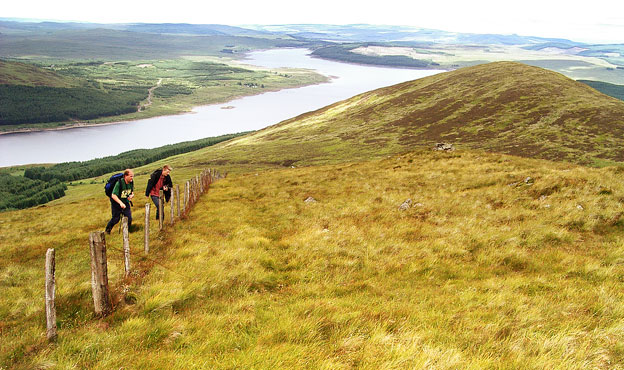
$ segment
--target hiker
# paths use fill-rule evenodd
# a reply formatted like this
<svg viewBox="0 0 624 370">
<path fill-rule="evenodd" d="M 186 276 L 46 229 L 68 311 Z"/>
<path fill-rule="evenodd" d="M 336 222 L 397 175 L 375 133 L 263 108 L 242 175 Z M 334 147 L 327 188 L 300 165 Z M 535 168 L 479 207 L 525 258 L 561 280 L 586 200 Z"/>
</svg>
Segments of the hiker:
<svg viewBox="0 0 624 370">
<path fill-rule="evenodd" d="M 132 170 L 127 169 L 123 172 L 123 176 L 115 183 L 110 197 L 112 218 L 108 223 L 105 230 L 108 235 L 114 226 L 119 222 L 121 214 L 122 214 L 128 218 L 128 227 L 130 228 L 132 222 L 131 207 L 132 203 L 131 201 L 134 196 L 133 189 L 134 191 L 134 185 L 133 180 L 134 174 Z"/>
<path fill-rule="evenodd" d="M 169 175 L 173 167 L 166 165 L 161 169 L 156 169 L 151 175 L 146 188 L 145 195 L 151 198 L 156 207 L 156 218 L 158 221 L 161 211 L 159 208 L 159 193 L 162 189 L 165 196 L 165 201 L 168 202 L 171 196 L 172 182 L 171 178 Z"/>
</svg>

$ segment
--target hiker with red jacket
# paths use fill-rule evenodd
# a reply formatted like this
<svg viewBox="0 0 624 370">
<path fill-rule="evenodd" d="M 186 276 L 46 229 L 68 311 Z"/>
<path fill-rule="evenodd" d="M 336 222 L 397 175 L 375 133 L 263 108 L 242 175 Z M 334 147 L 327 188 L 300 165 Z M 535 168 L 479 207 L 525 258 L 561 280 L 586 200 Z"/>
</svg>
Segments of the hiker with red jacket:
<svg viewBox="0 0 624 370">
<path fill-rule="evenodd" d="M 159 169 L 153 172 L 151 175 L 146 188 L 145 195 L 151 198 L 156 207 L 156 219 L 160 219 L 159 218 L 161 211 L 159 208 L 159 193 L 162 189 L 165 196 L 165 201 L 168 202 L 171 196 L 172 181 L 169 175 L 172 169 L 170 165 L 166 165 L 161 169 Z"/>
<path fill-rule="evenodd" d="M 131 206 L 131 201 L 134 196 L 133 192 L 134 188 L 133 177 L 134 179 L 134 173 L 131 169 L 126 169 L 121 177 L 115 182 L 110 198 L 112 218 L 107 225 L 105 230 L 109 235 L 114 225 L 118 223 L 122 214 L 128 218 L 128 227 L 130 228 L 132 223 Z"/>
</svg>

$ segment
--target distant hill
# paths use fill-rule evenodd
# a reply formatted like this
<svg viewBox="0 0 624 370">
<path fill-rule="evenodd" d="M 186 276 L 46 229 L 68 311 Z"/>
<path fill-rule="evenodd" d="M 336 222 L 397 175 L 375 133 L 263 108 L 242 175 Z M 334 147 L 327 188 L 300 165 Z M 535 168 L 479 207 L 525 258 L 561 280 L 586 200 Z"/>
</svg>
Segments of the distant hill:
<svg viewBox="0 0 624 370">
<path fill-rule="evenodd" d="M 262 31 L 257 31 L 244 28 L 224 25 L 212 24 L 197 24 L 175 23 L 137 23 L 126 25 L 123 29 L 128 31 L 165 34 L 205 35 L 224 36 L 233 36 L 264 37 L 275 38 L 270 33 Z"/>
<path fill-rule="evenodd" d="M 222 156 L 248 161 L 253 151 L 253 158 L 283 158 L 284 164 L 307 163 L 328 159 L 363 158 L 406 151 L 419 147 L 429 147 L 438 142 L 453 143 L 460 147 L 484 149 L 489 151 L 587 164 L 600 164 L 606 161 L 624 161 L 624 148 L 621 143 L 624 132 L 624 102 L 607 96 L 588 86 L 551 71 L 514 62 L 497 62 L 457 70 L 368 92 L 319 110 L 297 117 L 233 142 L 228 150 L 239 152 Z"/>
<path fill-rule="evenodd" d="M 246 30 L 235 27 L 211 25 L 167 24 L 152 24 L 104 25 L 77 23 L 56 23 L 50 22 L 36 23 L 0 21 L 0 58 L 54 59 L 67 59 L 90 60 L 96 59 L 113 60 L 168 59 L 191 55 L 204 55 L 223 56 L 223 49 L 228 50 L 228 54 L 280 47 L 310 47 L 313 43 L 294 39 L 286 35 L 267 35 L 261 31 Z"/>
<path fill-rule="evenodd" d="M 124 31 L 170 34 L 203 35 L 238 36 L 271 37 L 270 33 L 259 30 L 255 30 L 232 26 L 215 24 L 160 23 L 118 23 L 114 24 L 46 21 L 39 22 L 35 21 L 19 21 L 0 18 L 0 32 L 11 34 L 33 34 L 43 32 L 50 32 L 62 30 L 108 29 Z"/>
<path fill-rule="evenodd" d="M 317 24 L 286 24 L 284 25 L 254 25 L 245 27 L 263 31 L 310 39 L 327 40 L 332 40 L 344 42 L 404 42 L 409 43 L 413 42 L 422 43 L 432 42 L 441 43 L 469 43 L 515 45 L 537 44 L 551 42 L 571 43 L 569 40 L 528 36 L 492 34 L 483 34 L 461 33 L 432 29 L 403 26 L 361 24 L 339 25 Z"/>
</svg>

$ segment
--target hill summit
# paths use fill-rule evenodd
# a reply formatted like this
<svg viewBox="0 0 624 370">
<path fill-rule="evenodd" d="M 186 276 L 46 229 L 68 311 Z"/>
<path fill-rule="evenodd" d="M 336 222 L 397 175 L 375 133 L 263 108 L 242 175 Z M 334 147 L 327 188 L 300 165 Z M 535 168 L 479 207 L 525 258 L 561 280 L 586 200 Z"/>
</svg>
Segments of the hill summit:
<svg viewBox="0 0 624 370">
<path fill-rule="evenodd" d="M 624 161 L 624 150 L 620 144 L 624 129 L 624 102 L 607 96 L 583 84 L 551 71 L 515 62 L 496 62 L 456 70 L 371 91 L 283 122 L 235 142 L 255 150 L 286 153 L 293 158 L 286 162 L 325 160 L 329 158 L 360 158 L 406 151 L 422 146 L 430 146 L 438 142 L 450 142 L 460 146 L 522 156 L 589 164 L 613 161 Z"/>
</svg>

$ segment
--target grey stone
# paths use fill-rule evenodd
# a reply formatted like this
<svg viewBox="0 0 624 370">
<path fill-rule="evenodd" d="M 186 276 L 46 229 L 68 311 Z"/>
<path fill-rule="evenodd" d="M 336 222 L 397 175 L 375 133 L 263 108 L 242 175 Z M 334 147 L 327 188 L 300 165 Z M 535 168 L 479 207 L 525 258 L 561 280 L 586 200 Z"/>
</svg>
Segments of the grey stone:
<svg viewBox="0 0 624 370">
<path fill-rule="evenodd" d="M 443 151 L 454 151 L 455 149 L 453 146 L 453 144 L 447 143 L 437 143 L 434 148 L 434 150 Z"/>
<path fill-rule="evenodd" d="M 402 211 L 409 209 L 411 207 L 412 201 L 411 199 L 407 199 L 397 208 Z"/>
</svg>

